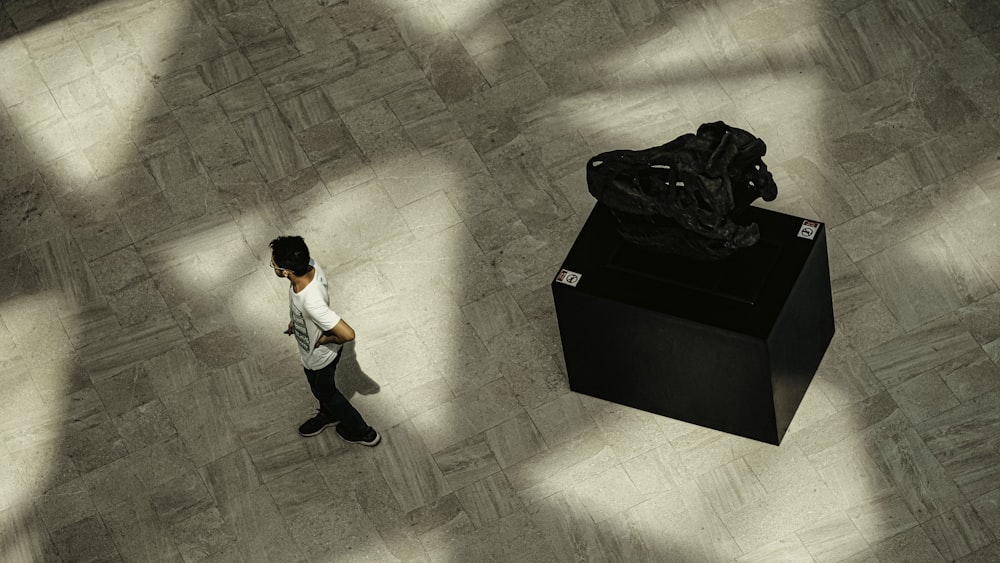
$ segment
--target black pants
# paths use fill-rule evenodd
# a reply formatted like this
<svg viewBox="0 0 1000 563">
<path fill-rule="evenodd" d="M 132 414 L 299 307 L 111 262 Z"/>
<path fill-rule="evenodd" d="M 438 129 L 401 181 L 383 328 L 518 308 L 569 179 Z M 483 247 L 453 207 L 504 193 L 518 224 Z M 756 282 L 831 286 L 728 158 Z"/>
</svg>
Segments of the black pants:
<svg viewBox="0 0 1000 563">
<path fill-rule="evenodd" d="M 344 434 L 350 436 L 362 436 L 368 429 L 368 425 L 360 414 L 337 388 L 335 382 L 335 374 L 341 355 L 339 355 L 327 366 L 318 370 L 303 368 L 313 394 L 320 404 L 320 410 L 325 414 L 340 421 L 340 425 Z"/>
</svg>

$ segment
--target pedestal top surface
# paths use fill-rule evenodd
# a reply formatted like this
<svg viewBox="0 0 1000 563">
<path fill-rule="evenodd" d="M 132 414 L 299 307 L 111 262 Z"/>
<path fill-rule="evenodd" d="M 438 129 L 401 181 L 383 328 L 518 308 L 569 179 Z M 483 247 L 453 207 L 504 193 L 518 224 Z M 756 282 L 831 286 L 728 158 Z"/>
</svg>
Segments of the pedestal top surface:
<svg viewBox="0 0 1000 563">
<path fill-rule="evenodd" d="M 553 283 L 554 291 L 577 291 L 704 324 L 708 324 L 759 338 L 766 338 L 797 278 L 817 245 L 826 243 L 824 224 L 756 207 L 749 208 L 747 218 L 758 224 L 762 236 L 755 246 L 741 250 L 727 259 L 711 262 L 701 262 L 681 257 L 650 252 L 625 242 L 616 232 L 616 220 L 608 208 L 597 203 L 561 268 L 578 276 L 575 287 L 560 282 L 559 275 Z"/>
</svg>

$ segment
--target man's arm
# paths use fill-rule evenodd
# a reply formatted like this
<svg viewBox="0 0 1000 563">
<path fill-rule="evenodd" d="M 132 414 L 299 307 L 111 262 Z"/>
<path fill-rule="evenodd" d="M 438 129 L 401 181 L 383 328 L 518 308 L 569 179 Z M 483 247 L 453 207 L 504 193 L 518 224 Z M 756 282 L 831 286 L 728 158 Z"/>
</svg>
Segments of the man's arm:
<svg viewBox="0 0 1000 563">
<path fill-rule="evenodd" d="M 316 346 L 318 346 L 332 343 L 337 344 L 343 344 L 355 339 L 355 331 L 342 318 L 332 329 L 324 331 L 320 338 L 317 341 Z"/>
<path fill-rule="evenodd" d="M 342 344 L 355 338 L 355 331 L 320 298 L 314 294 L 308 299 L 303 304 L 307 317 L 321 329 L 323 333 L 313 346 L 316 347 L 327 344 Z M 323 327 L 332 327 L 327 330 Z"/>
</svg>

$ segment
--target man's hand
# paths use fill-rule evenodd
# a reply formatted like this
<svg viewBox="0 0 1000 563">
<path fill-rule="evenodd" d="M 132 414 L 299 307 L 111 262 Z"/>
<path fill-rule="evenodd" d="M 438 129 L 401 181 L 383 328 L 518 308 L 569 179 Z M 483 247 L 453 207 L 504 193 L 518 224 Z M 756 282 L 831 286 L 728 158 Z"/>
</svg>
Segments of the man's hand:
<svg viewBox="0 0 1000 563">
<path fill-rule="evenodd" d="M 294 333 L 293 326 L 292 322 L 289 322 L 287 328 L 284 332 L 284 334 L 288 335 L 292 335 Z"/>
<path fill-rule="evenodd" d="M 340 343 L 336 341 L 336 337 L 333 335 L 322 334 L 315 344 L 314 348 L 318 348 L 319 346 L 333 343 L 338 344 Z"/>
<path fill-rule="evenodd" d="M 324 331 L 316 343 L 315 347 L 331 343 L 336 344 L 341 344 L 355 339 L 355 331 L 341 319 L 332 329 Z"/>
</svg>

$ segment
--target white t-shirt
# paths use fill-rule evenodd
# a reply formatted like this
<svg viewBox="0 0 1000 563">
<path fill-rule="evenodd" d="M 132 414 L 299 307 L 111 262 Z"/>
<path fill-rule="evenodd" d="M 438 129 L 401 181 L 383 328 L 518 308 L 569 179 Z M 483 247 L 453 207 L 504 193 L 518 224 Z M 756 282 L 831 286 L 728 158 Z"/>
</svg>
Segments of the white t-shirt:
<svg viewBox="0 0 1000 563">
<path fill-rule="evenodd" d="M 289 290 L 290 316 L 302 363 L 306 369 L 317 370 L 327 366 L 335 359 L 341 347 L 337 344 L 329 344 L 315 347 L 315 343 L 321 336 L 323 331 L 332 329 L 342 318 L 329 308 L 328 282 L 324 272 L 312 259 L 310 264 L 314 269 L 314 277 L 307 286 L 296 294 L 290 283 Z"/>
</svg>

